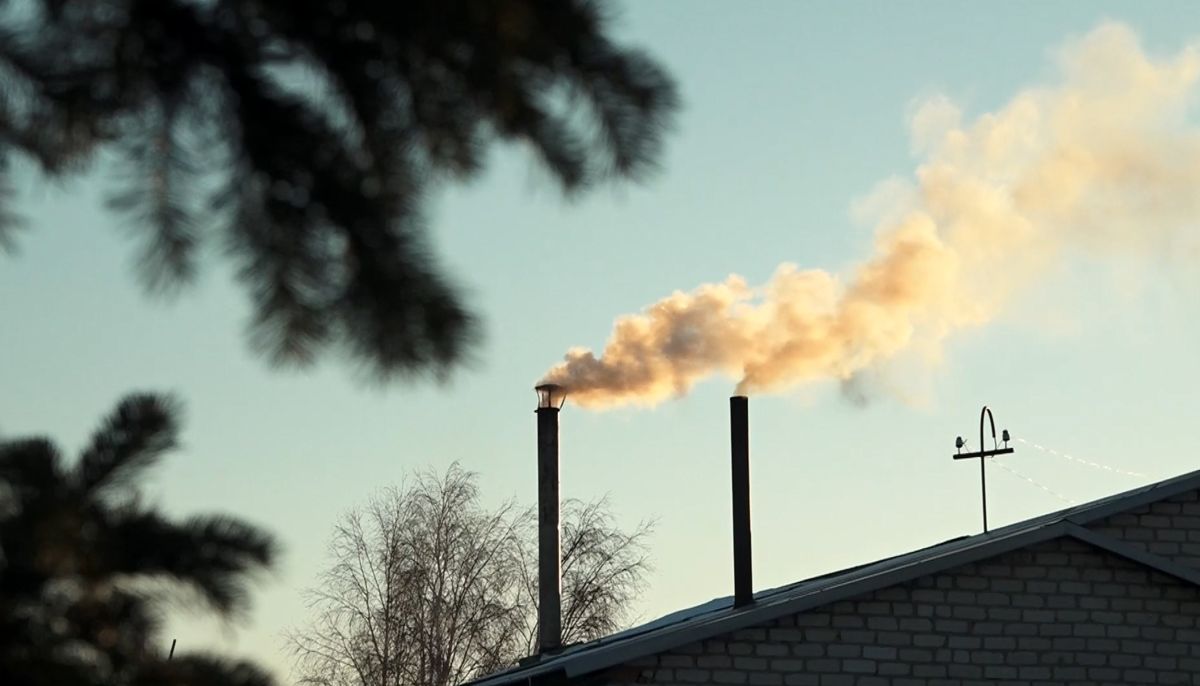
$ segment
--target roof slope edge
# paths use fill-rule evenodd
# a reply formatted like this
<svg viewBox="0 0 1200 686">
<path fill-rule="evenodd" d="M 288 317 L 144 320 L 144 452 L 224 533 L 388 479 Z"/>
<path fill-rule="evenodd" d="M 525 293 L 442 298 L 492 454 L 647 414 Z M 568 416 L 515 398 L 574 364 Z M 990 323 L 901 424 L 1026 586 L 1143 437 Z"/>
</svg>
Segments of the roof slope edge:
<svg viewBox="0 0 1200 686">
<path fill-rule="evenodd" d="M 542 680 L 557 673 L 568 678 L 592 673 L 718 635 L 757 625 L 838 601 L 1038 543 L 1068 536 L 1188 583 L 1200 585 L 1200 572 L 1083 526 L 1113 515 L 1200 488 L 1200 470 L 1011 525 L 987 533 L 951 540 L 927 548 L 756 594 L 754 604 L 734 610 L 725 598 L 668 616 L 681 618 L 666 625 L 660 620 L 585 644 L 566 648 L 562 653 L 470 682 L 470 686 L 505 686 Z"/>
</svg>

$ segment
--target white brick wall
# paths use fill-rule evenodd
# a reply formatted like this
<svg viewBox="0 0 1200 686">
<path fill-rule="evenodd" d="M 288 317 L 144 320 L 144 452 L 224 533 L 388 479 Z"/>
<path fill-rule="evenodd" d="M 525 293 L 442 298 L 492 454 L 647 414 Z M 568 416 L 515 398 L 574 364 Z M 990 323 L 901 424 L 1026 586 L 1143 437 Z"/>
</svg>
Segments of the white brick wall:
<svg viewBox="0 0 1200 686">
<path fill-rule="evenodd" d="M 1072 539 L 1062 539 L 923 578 L 771 623 L 678 649 L 609 671 L 600 681 L 609 684 L 768 686 L 1010 684 L 1200 684 L 1200 589 Z M 1115 516 L 1095 527 L 1099 531 L 1119 533 L 1124 541 L 1143 541 L 1148 549 L 1200 567 L 1200 518 L 1200 501 L 1192 494 L 1185 498 L 1149 508 L 1139 514 Z M 1163 541 L 1178 544 L 1179 548 L 1150 547 Z"/>
<path fill-rule="evenodd" d="M 1109 535 L 1158 555 L 1169 558 L 1180 564 L 1200 569 L 1200 495 L 1194 490 L 1182 495 L 1108 518 L 1089 526 L 1095 531 Z"/>
</svg>

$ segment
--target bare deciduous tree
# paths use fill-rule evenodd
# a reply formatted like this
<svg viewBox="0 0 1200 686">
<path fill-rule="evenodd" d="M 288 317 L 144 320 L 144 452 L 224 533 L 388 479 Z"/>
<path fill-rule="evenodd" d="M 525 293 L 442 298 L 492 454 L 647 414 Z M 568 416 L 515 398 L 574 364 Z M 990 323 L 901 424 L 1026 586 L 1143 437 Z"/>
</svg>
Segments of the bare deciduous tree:
<svg viewBox="0 0 1200 686">
<path fill-rule="evenodd" d="M 391 489 L 346 516 L 336 526 L 330 546 L 331 563 L 307 598 L 314 615 L 310 624 L 288 635 L 299 683 L 317 686 L 450 686 L 511 664 L 532 650 L 537 632 L 536 518 L 533 510 L 520 510 L 511 502 L 490 510 L 480 504 L 476 475 L 453 465 L 444 475 L 420 474 L 407 488 Z M 563 522 L 563 627 L 565 643 L 588 640 L 619 630 L 643 585 L 648 566 L 645 541 L 652 527 L 645 522 L 627 534 L 616 527 L 605 500 L 593 503 L 565 502 Z"/>
<path fill-rule="evenodd" d="M 563 505 L 562 528 L 562 628 L 564 644 L 586 641 L 618 631 L 626 624 L 629 609 L 643 587 L 643 578 L 648 569 L 644 543 L 650 531 L 650 523 L 644 523 L 628 534 L 617 527 L 609 510 L 607 499 L 589 503 L 568 499 Z M 520 539 L 521 604 L 530 610 L 525 616 L 525 639 L 522 648 L 528 654 L 536 651 L 537 633 L 536 615 L 538 595 L 536 529 L 536 514 L 529 510 L 523 520 L 526 532 Z"/>
</svg>

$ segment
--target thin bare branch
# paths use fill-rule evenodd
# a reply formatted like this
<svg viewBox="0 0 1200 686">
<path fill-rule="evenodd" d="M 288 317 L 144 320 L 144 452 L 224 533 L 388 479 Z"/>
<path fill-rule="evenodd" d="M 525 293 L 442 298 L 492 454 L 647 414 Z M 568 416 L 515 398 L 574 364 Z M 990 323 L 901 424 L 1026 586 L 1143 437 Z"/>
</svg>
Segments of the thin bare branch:
<svg viewBox="0 0 1200 686">
<path fill-rule="evenodd" d="M 536 525 L 533 512 L 510 501 L 489 510 L 481 505 L 476 475 L 453 464 L 445 473 L 421 472 L 404 488 L 387 490 L 336 524 L 330 546 L 330 565 L 320 577 L 321 586 L 305 594 L 314 615 L 310 625 L 287 634 L 298 683 L 314 686 L 450 686 L 512 664 L 532 649 L 537 626 Z M 644 523 L 628 533 L 617 528 L 605 500 L 590 503 L 567 501 L 564 508 L 564 638 L 568 641 L 589 640 L 620 628 L 627 610 L 640 592 L 648 568 L 645 542 L 651 527 Z"/>
</svg>

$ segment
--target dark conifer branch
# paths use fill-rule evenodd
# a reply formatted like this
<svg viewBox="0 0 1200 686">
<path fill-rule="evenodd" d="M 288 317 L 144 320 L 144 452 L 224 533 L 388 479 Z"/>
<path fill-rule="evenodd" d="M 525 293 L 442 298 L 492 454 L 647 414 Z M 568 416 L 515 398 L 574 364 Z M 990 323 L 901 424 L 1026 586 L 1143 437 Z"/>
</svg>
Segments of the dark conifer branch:
<svg viewBox="0 0 1200 686">
<path fill-rule="evenodd" d="M 66 177 L 91 168 L 97 152 L 112 147 L 125 158 L 123 182 L 113 195 L 113 206 L 143 233 L 142 276 L 148 290 L 169 293 L 190 282 L 197 270 L 197 250 L 223 234 L 253 303 L 251 343 L 275 363 L 308 364 L 333 347 L 363 365 L 377 378 L 447 372 L 468 355 L 478 335 L 477 320 L 426 244 L 422 200 L 431 185 L 480 173 L 488 143 L 497 140 L 525 144 L 568 194 L 611 179 L 640 178 L 653 167 L 677 100 L 672 80 L 645 54 L 612 43 L 600 3 L 589 0 L 479 0 L 394 2 L 303 0 L 34 0 L 28 12 L 10 11 L 0 19 L 0 82 L 7 97 L 0 105 L 0 153 L 24 155 L 51 176 Z M 13 243 L 11 221 L 0 221 L 0 249 Z"/>
</svg>

